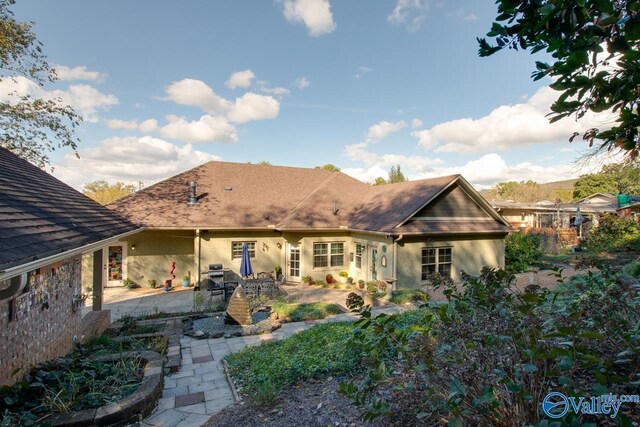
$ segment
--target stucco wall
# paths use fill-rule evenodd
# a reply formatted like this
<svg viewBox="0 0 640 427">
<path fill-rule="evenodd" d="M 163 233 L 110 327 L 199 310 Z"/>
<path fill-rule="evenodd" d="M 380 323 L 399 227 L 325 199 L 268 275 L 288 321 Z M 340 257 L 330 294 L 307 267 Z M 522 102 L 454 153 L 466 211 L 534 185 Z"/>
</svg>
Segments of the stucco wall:
<svg viewBox="0 0 640 427">
<path fill-rule="evenodd" d="M 422 247 L 452 247 L 452 279 L 457 282 L 460 278 L 460 269 L 470 274 L 478 274 L 483 266 L 504 268 L 504 239 L 503 235 L 482 237 L 464 236 L 448 238 L 406 238 L 399 242 L 398 257 L 398 280 L 397 285 L 398 289 L 418 288 L 424 284 L 421 280 L 421 261 Z"/>
<path fill-rule="evenodd" d="M 194 274 L 194 231 L 168 230 L 166 231 L 144 231 L 129 237 L 126 241 L 128 247 L 126 261 L 127 267 L 127 276 L 142 286 L 146 286 L 149 279 L 155 279 L 159 285 L 166 279 L 170 278 L 169 273 L 172 261 L 176 262 L 175 274 L 176 278 L 175 285 L 181 281 L 183 276 Z M 135 250 L 130 249 L 135 245 Z"/>
<path fill-rule="evenodd" d="M 80 256 L 66 259 L 61 262 L 42 267 L 39 274 L 33 277 L 28 288 L 22 293 L 9 300 L 0 301 L 0 385 L 13 384 L 31 367 L 39 363 L 69 353 L 73 347 L 73 335 L 80 335 L 81 315 L 81 307 L 73 307 L 74 295 L 80 295 L 81 275 Z M 17 370 L 16 376 L 11 374 Z"/>
</svg>

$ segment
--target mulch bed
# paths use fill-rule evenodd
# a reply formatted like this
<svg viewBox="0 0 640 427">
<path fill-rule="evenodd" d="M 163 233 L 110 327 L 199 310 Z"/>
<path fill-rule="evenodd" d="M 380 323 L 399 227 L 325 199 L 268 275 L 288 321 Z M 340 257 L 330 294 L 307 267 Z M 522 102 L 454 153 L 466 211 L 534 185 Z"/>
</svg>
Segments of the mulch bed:
<svg viewBox="0 0 640 427">
<path fill-rule="evenodd" d="M 372 423 L 362 421 L 360 417 L 361 411 L 352 405 L 351 401 L 338 393 L 338 379 L 330 378 L 326 380 L 310 380 L 283 390 L 272 407 L 264 408 L 255 407 L 244 401 L 240 404 L 230 407 L 215 415 L 204 425 L 208 427 L 221 426 L 235 427 L 242 426 L 345 426 L 351 427 L 362 426 L 390 426 L 390 419 L 379 419 Z"/>
</svg>

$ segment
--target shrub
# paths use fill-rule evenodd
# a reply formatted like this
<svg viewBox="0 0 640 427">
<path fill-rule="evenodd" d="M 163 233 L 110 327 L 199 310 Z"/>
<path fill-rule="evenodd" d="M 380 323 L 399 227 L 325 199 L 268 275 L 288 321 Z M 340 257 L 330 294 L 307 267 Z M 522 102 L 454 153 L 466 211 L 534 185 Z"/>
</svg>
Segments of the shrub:
<svg viewBox="0 0 640 427">
<path fill-rule="evenodd" d="M 363 306 L 364 306 L 364 302 L 363 298 L 359 295 L 353 292 L 348 294 L 346 301 L 346 306 L 351 310 L 358 309 Z"/>
<path fill-rule="evenodd" d="M 313 278 L 309 275 L 302 277 L 302 280 L 304 283 L 313 284 L 314 281 Z"/>
<path fill-rule="evenodd" d="M 607 215 L 600 219 L 600 225 L 592 229 L 589 235 L 585 240 L 584 244 L 586 248 L 592 255 L 596 255 L 602 252 L 615 252 L 623 250 L 640 250 L 640 228 L 636 222 L 632 219 L 624 219 L 614 215 Z"/>
<path fill-rule="evenodd" d="M 527 271 L 533 264 L 540 261 L 543 255 L 540 248 L 541 240 L 539 236 L 531 234 L 525 234 L 520 232 L 516 232 L 508 235 L 505 241 L 505 256 L 506 270 L 511 273 L 518 273 Z"/>
<path fill-rule="evenodd" d="M 313 283 L 313 284 L 317 286 L 322 286 L 323 288 L 326 284 L 325 282 L 321 280 L 318 280 Z"/>
<path fill-rule="evenodd" d="M 330 315 L 342 313 L 342 309 L 336 304 L 322 302 L 314 303 L 289 303 L 283 300 L 277 300 L 273 303 L 272 311 L 278 318 L 293 322 L 322 319 Z"/>
<path fill-rule="evenodd" d="M 378 288 L 374 282 L 372 281 L 370 281 L 366 283 L 366 286 L 367 292 L 372 293 L 376 293 L 378 292 Z"/>
<path fill-rule="evenodd" d="M 568 396 L 597 396 L 611 392 L 615 394 L 637 394 L 637 368 L 640 364 L 640 307 L 635 300 L 640 297 L 638 291 L 607 270 L 587 274 L 565 284 L 558 275 L 559 287 L 554 291 L 529 286 L 523 293 L 514 287 L 515 277 L 504 271 L 485 268 L 477 278 L 463 273 L 461 286 L 455 286 L 451 280 L 444 279 L 435 285 L 442 288 L 447 301 L 441 305 L 418 310 L 425 317 L 402 328 L 398 328 L 396 315 L 372 316 L 369 307 L 361 310 L 362 319 L 357 322 L 353 333 L 364 353 L 370 355 L 365 360 L 368 368 L 364 380 L 341 383 L 340 392 L 351 397 L 355 404 L 366 407 L 365 420 L 384 415 L 393 415 L 395 423 L 434 425 L 551 425 L 541 410 L 542 399 L 553 390 Z M 629 425 L 635 407 L 622 405 L 615 420 L 587 415 L 576 415 L 570 410 L 556 425 L 612 424 Z M 396 357 L 384 358 L 391 352 Z"/>
</svg>

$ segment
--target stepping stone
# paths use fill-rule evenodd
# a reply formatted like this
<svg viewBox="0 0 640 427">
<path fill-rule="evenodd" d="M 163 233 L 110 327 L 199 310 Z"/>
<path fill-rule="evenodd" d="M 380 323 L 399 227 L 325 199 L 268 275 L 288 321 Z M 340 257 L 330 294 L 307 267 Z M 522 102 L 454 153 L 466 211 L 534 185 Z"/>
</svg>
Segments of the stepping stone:
<svg viewBox="0 0 640 427">
<path fill-rule="evenodd" d="M 194 364 L 197 363 L 201 363 L 210 362 L 214 360 L 213 356 L 209 355 L 204 355 L 206 356 L 193 357 L 192 360 Z"/>
<path fill-rule="evenodd" d="M 205 402 L 204 392 L 197 392 L 183 395 L 175 396 L 175 409 L 180 407 L 193 405 Z"/>
</svg>

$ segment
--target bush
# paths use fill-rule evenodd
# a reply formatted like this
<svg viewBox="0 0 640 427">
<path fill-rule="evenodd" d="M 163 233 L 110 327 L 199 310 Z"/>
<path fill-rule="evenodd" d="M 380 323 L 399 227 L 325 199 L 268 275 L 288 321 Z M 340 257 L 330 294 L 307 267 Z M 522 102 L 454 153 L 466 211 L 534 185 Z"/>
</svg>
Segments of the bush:
<svg viewBox="0 0 640 427">
<path fill-rule="evenodd" d="M 364 302 L 363 298 L 359 295 L 353 292 L 348 294 L 346 301 L 346 306 L 351 310 L 355 309 L 359 309 L 360 307 L 364 306 Z"/>
<path fill-rule="evenodd" d="M 309 275 L 302 277 L 302 281 L 305 283 L 312 285 L 314 281 L 313 278 Z"/>
<path fill-rule="evenodd" d="M 451 280 L 443 280 L 435 286 L 444 288 L 447 303 L 418 310 L 424 317 L 399 328 L 396 316 L 380 315 L 374 318 L 368 308 L 361 310 L 362 319 L 357 322 L 353 333 L 364 354 L 371 355 L 365 360 L 368 368 L 364 380 L 341 383 L 341 393 L 350 396 L 355 404 L 366 408 L 365 419 L 392 414 L 395 423 L 410 425 L 551 425 L 541 410 L 542 399 L 553 390 L 568 396 L 598 396 L 611 392 L 618 395 L 638 394 L 637 368 L 640 364 L 640 306 L 636 301 L 640 296 L 638 290 L 607 270 L 588 274 L 564 284 L 558 275 L 559 287 L 554 291 L 532 287 L 522 292 L 514 287 L 515 277 L 504 271 L 485 268 L 477 278 L 463 273 L 461 285 L 455 286 Z M 615 420 L 591 415 L 576 415 L 570 410 L 556 425 L 630 425 L 636 407 L 623 403 Z"/>
<path fill-rule="evenodd" d="M 620 218 L 615 215 L 606 215 L 601 219 L 598 227 L 593 228 L 584 243 L 586 249 L 593 255 L 597 255 L 601 252 L 615 252 L 625 250 L 640 250 L 640 228 L 634 220 Z"/>
<path fill-rule="evenodd" d="M 541 240 L 539 236 L 531 234 L 525 234 L 520 232 L 516 232 L 508 235 L 505 241 L 505 257 L 506 271 L 512 273 L 518 273 L 527 271 L 533 265 L 541 260 L 543 253 L 540 248 L 541 244 Z"/>
</svg>

